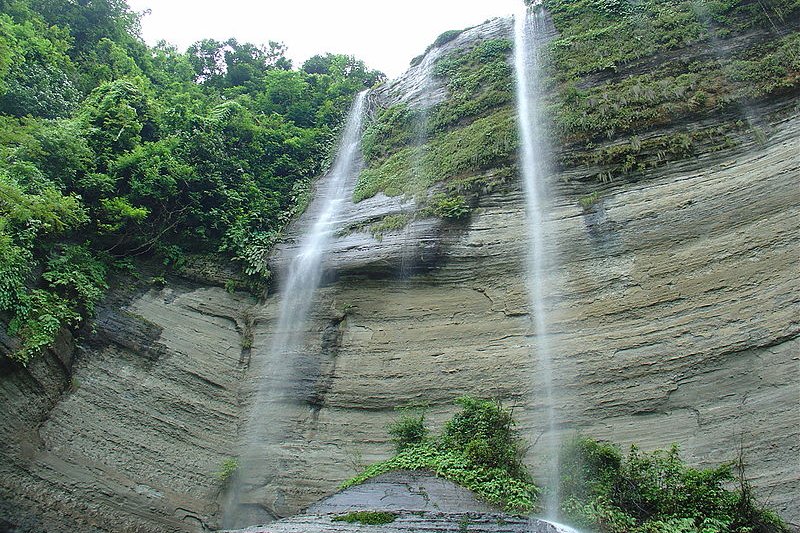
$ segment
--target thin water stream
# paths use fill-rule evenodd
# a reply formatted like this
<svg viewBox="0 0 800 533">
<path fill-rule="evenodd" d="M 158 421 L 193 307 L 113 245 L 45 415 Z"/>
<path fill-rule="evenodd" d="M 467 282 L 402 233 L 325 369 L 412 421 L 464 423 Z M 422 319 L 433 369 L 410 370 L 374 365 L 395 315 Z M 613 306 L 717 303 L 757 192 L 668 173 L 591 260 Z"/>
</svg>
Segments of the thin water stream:
<svg viewBox="0 0 800 533">
<path fill-rule="evenodd" d="M 240 527 L 268 519 L 260 503 L 266 499 L 266 486 L 282 472 L 278 451 L 288 431 L 286 418 L 294 406 L 306 401 L 313 395 L 303 370 L 304 361 L 316 354 L 309 354 L 302 344 L 308 316 L 323 275 L 326 255 L 333 235 L 341 228 L 340 211 L 350 195 L 360 159 L 360 146 L 367 91 L 358 95 L 349 113 L 332 170 L 318 184 L 315 198 L 306 214 L 308 227 L 285 272 L 279 278 L 279 313 L 268 350 L 254 353 L 253 363 L 256 382 L 253 400 L 240 443 L 239 468 L 229 491 L 229 500 L 225 506 L 225 527 Z"/>
<path fill-rule="evenodd" d="M 535 5 L 529 9 L 525 5 L 514 17 L 514 60 L 516 80 L 517 118 L 520 141 L 520 164 L 526 200 L 526 226 L 528 234 L 528 246 L 526 282 L 536 341 L 536 370 L 543 385 L 543 390 L 533 392 L 543 399 L 546 413 L 545 444 L 548 469 L 546 473 L 549 489 L 545 503 L 546 518 L 557 519 L 560 506 L 559 483 L 559 447 L 556 414 L 554 403 L 552 354 L 549 343 L 547 309 L 545 302 L 545 280 L 546 268 L 550 261 L 547 255 L 544 228 L 547 201 L 545 184 L 547 152 L 540 107 L 541 97 L 541 52 L 537 37 L 544 34 L 545 22 L 541 8 Z"/>
</svg>

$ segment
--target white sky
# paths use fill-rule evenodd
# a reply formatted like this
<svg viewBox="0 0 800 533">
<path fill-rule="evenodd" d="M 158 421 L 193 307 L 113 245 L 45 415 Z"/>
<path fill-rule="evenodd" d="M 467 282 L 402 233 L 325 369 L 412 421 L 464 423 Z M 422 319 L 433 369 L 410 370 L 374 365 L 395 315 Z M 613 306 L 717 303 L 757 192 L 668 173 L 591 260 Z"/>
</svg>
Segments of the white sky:
<svg viewBox="0 0 800 533">
<path fill-rule="evenodd" d="M 392 79 L 406 70 L 411 59 L 422 52 L 443 31 L 476 25 L 490 18 L 512 14 L 521 0 L 398 0 L 387 2 L 373 0 L 127 0 L 134 11 L 152 10 L 142 21 L 142 33 L 146 42 L 153 44 L 162 39 L 174 44 L 182 51 L 194 42 L 204 38 L 223 40 L 233 36 L 241 42 L 264 44 L 271 40 L 284 42 L 288 48 L 287 54 L 297 68 L 309 57 L 327 52 L 354 55 L 372 68 L 383 71 Z"/>
</svg>

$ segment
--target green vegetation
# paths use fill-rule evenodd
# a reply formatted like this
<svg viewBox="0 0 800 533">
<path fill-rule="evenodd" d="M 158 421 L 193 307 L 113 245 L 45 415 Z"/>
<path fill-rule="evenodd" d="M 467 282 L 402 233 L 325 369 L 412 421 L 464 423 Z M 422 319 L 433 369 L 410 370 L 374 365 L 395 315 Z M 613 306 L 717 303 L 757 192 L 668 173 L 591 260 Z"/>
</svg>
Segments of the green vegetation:
<svg viewBox="0 0 800 533">
<path fill-rule="evenodd" d="M 362 173 L 354 191 L 354 201 L 360 201 L 381 192 L 391 196 L 406 194 L 418 197 L 427 208 L 425 212 L 442 218 L 459 219 L 469 214 L 473 198 L 482 190 L 481 184 L 472 183 L 470 187 L 464 187 L 464 178 L 491 169 L 508 165 L 514 159 L 517 146 L 516 126 L 510 104 L 513 100 L 513 75 L 508 59 L 512 44 L 504 38 L 482 41 L 472 49 L 460 50 L 439 59 L 434 67 L 434 73 L 447 87 L 450 98 L 426 112 L 412 109 L 407 104 L 399 104 L 380 110 L 366 128 L 363 146 L 367 167 Z M 445 193 L 428 198 L 432 185 L 442 182 L 459 182 L 445 185 Z M 440 36 L 441 40 L 456 37 L 461 32 L 449 32 Z"/>
<path fill-rule="evenodd" d="M 431 186 L 438 182 L 457 179 L 465 176 L 511 164 L 515 157 L 518 144 L 516 128 L 512 110 L 507 108 L 479 119 L 466 126 L 437 135 L 433 140 L 422 146 L 402 148 L 380 162 L 369 167 L 363 171 L 354 190 L 354 201 L 360 201 L 381 192 L 391 196 L 406 194 L 423 198 Z"/>
<path fill-rule="evenodd" d="M 554 136 L 567 148 L 557 158 L 562 167 L 586 166 L 589 174 L 602 182 L 637 173 L 703 152 L 732 147 L 741 142 L 743 125 L 731 117 L 760 100 L 794 94 L 800 89 L 800 35 L 789 22 L 800 13 L 800 4 L 794 0 L 772 0 L 765 2 L 734 0 L 703 2 L 687 0 L 624 2 L 616 0 L 545 0 L 545 5 L 561 35 L 549 44 L 548 75 L 556 90 L 546 113 L 552 122 Z M 745 32 L 753 32 L 744 46 L 725 46 L 725 40 Z M 773 36 L 763 37 L 758 32 L 770 32 Z M 712 125 L 696 123 L 702 120 Z"/>
<path fill-rule="evenodd" d="M 610 182 L 617 177 L 645 171 L 666 165 L 671 161 L 684 159 L 699 152 L 713 152 L 738 145 L 740 141 L 735 134 L 744 131 L 746 127 L 743 121 L 715 126 L 682 130 L 671 133 L 655 135 L 645 138 L 633 136 L 608 144 L 597 147 L 592 143 L 588 143 L 583 150 L 561 153 L 560 163 L 564 166 L 585 166 L 599 182 Z"/>
<path fill-rule="evenodd" d="M 563 448 L 560 459 L 561 473 L 560 486 L 561 510 L 566 521 L 576 527 L 607 533 L 788 533 L 788 528 L 776 514 L 757 502 L 744 474 L 743 459 L 709 469 L 698 469 L 687 466 L 680 458 L 678 447 L 646 453 L 633 446 L 626 458 L 614 445 L 579 436 Z M 428 470 L 469 489 L 488 502 L 502 506 L 506 511 L 526 514 L 532 512 L 539 492 L 521 461 L 521 443 L 515 433 L 512 413 L 497 402 L 462 396 L 456 403 L 461 407 L 438 436 L 432 436 L 426 427 L 424 415 L 417 411 L 403 410 L 403 415 L 388 427 L 397 453 L 387 460 L 374 464 L 341 486 L 348 487 L 384 473 L 396 470 Z"/>
<path fill-rule="evenodd" d="M 313 57 L 294 71 L 280 43 L 259 46 L 230 39 L 226 41 L 202 40 L 183 53 L 163 43 L 151 49 L 138 38 L 139 18 L 122 0 L 70 1 L 0 0 L 0 269 L 0 314 L 20 346 L 9 356 L 23 363 L 54 342 L 62 328 L 75 329 L 85 322 L 106 290 L 108 274 L 118 265 L 129 267 L 135 257 L 170 268 L 181 268 L 189 255 L 234 260 L 254 284 L 268 278 L 265 257 L 287 222 L 307 205 L 312 178 L 320 173 L 330 156 L 338 129 L 355 94 L 383 78 L 352 57 L 328 54 Z"/>
<path fill-rule="evenodd" d="M 777 0 L 758 3 L 736 0 L 703 3 L 683 0 L 660 1 L 646 0 L 635 4 L 613 0 L 547 0 L 545 3 L 562 35 L 550 44 L 550 75 L 558 84 L 558 98 L 550 107 L 550 115 L 562 144 L 599 142 L 625 135 L 640 135 L 655 128 L 664 128 L 690 118 L 719 117 L 721 113 L 734 112 L 751 101 L 800 90 L 800 34 L 793 32 L 769 39 L 752 38 L 750 46 L 735 48 L 716 57 L 717 42 L 738 32 L 760 28 L 775 30 L 800 12 L 800 5 L 794 0 Z M 643 142 L 661 142 L 662 147 L 640 152 L 633 138 L 625 150 L 624 161 L 615 160 L 614 154 L 584 154 L 600 164 L 609 156 L 608 166 L 596 174 L 601 180 L 658 165 L 665 161 L 664 152 L 680 159 L 692 155 L 693 150 L 677 138 Z M 677 55 L 656 68 L 644 63 L 655 55 L 689 47 L 708 50 L 713 59 L 702 53 Z M 721 138 L 717 145 L 730 146 L 724 130 Z M 691 129 L 678 135 L 695 137 L 699 132 Z M 599 77 L 599 82 L 586 83 L 590 76 Z M 574 160 L 562 164 L 581 163 Z"/>
<path fill-rule="evenodd" d="M 444 219 L 457 220 L 466 217 L 472 211 L 464 196 L 459 195 L 449 196 L 441 193 L 433 196 L 431 200 L 431 208 L 434 214 Z"/>
<path fill-rule="evenodd" d="M 588 140 L 613 137 L 623 133 L 648 130 L 653 127 L 666 125 L 691 116 L 696 117 L 733 109 L 744 102 L 778 92 L 800 88 L 800 34 L 794 34 L 747 50 L 734 58 L 726 60 L 675 62 L 643 74 L 630 76 L 587 89 L 579 89 L 574 82 L 565 83 L 561 90 L 561 99 L 551 110 L 560 134 L 565 141 Z"/>
<path fill-rule="evenodd" d="M 427 470 L 470 489 L 488 502 L 499 505 L 510 511 L 524 513 L 531 512 L 538 492 L 521 462 L 520 442 L 515 433 L 511 411 L 496 402 L 468 397 L 463 397 L 456 402 L 462 409 L 446 424 L 442 434 L 434 438 L 428 435 L 422 416 L 405 416 L 389 428 L 398 451 L 394 457 L 369 467 L 361 474 L 343 484 L 343 488 L 357 484 L 377 475 L 394 470 Z"/>
<path fill-rule="evenodd" d="M 434 68 L 434 75 L 442 79 L 447 87 L 449 95 L 448 99 L 433 109 L 427 127 L 429 132 L 438 132 L 467 123 L 495 109 L 513 103 L 513 72 L 508 60 L 512 47 L 511 41 L 504 39 L 492 39 L 483 41 L 470 51 L 459 51 L 439 59 Z"/>
<path fill-rule="evenodd" d="M 698 40 L 704 35 L 705 28 L 694 13 L 690 2 L 671 0 L 667 1 L 649 0 L 634 3 L 617 0 L 546 0 L 545 4 L 562 36 L 551 44 L 553 70 L 559 77 L 570 78 L 597 71 L 616 71 L 621 64 L 659 52 L 685 46 Z"/>
<path fill-rule="evenodd" d="M 235 474 L 239 468 L 239 464 L 237 458 L 227 458 L 221 463 L 219 471 L 215 473 L 216 478 L 222 483 L 225 483 L 231 479 Z"/>
<path fill-rule="evenodd" d="M 424 411 L 417 414 L 405 414 L 397 421 L 389 425 L 388 432 L 398 452 L 402 451 L 410 446 L 421 444 L 427 439 L 429 432 L 424 423 Z"/>
<path fill-rule="evenodd" d="M 422 54 L 413 58 L 410 63 L 410 66 L 415 66 L 421 63 L 425 55 L 432 49 L 436 47 L 440 47 L 453 40 L 469 28 L 458 30 L 449 30 L 444 32 L 437 37 L 432 44 L 428 46 Z"/>
<path fill-rule="evenodd" d="M 396 232 L 406 227 L 410 221 L 410 218 L 407 214 L 399 214 L 387 215 L 377 222 L 373 223 L 368 227 L 373 237 L 380 240 L 384 234 L 389 233 Z"/>
<path fill-rule="evenodd" d="M 757 503 L 744 477 L 742 463 L 738 463 L 738 477 L 734 475 L 731 463 L 704 470 L 689 467 L 680 459 L 677 446 L 644 454 L 634 446 L 625 459 L 616 447 L 586 438 L 578 438 L 566 448 L 561 460 L 562 474 L 561 491 L 565 516 L 574 526 L 612 533 L 676 533 L 680 532 L 773 533 L 789 532 L 787 526 L 773 513 Z M 739 488 L 727 488 L 735 482 Z"/>
<path fill-rule="evenodd" d="M 365 130 L 362 141 L 362 150 L 367 161 L 376 162 L 386 159 L 391 153 L 414 142 L 415 138 L 414 126 L 420 119 L 407 104 L 400 103 L 378 111 L 375 119 L 371 121 Z"/>
<path fill-rule="evenodd" d="M 615 72 L 625 65 L 641 58 L 705 41 L 714 36 L 719 37 L 733 31 L 742 31 L 755 27 L 783 24 L 800 10 L 795 0 L 771 0 L 767 2 L 752 2 L 745 0 L 722 0 L 703 3 L 683 0 L 644 0 L 636 2 L 627 2 L 619 0 L 545 0 L 545 4 L 562 36 L 551 44 L 553 74 L 560 78 L 568 79 L 599 71 Z"/>
<path fill-rule="evenodd" d="M 600 197 L 599 192 L 595 191 L 579 199 L 579 203 L 585 212 L 589 211 L 595 205 L 600 201 Z"/>
<path fill-rule="evenodd" d="M 397 518 L 397 514 L 389 512 L 369 511 L 357 511 L 338 516 L 332 518 L 332 521 L 354 523 L 359 523 L 365 525 L 382 525 L 394 522 Z"/>
</svg>

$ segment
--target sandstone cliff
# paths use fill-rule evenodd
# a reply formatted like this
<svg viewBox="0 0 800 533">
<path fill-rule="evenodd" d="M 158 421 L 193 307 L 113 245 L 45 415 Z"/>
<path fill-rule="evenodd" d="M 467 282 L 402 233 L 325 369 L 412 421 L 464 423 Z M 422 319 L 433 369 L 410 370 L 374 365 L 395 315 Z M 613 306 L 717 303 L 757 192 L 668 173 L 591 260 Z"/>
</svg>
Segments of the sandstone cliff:
<svg viewBox="0 0 800 533">
<path fill-rule="evenodd" d="M 547 274 L 558 410 L 564 435 L 577 432 L 652 449 L 678 442 L 691 463 L 709 465 L 734 458 L 741 447 L 759 493 L 789 520 L 800 522 L 800 387 L 800 119 L 794 93 L 752 102 L 744 114 L 762 133 L 743 127 L 729 133 L 736 141 L 722 148 L 699 145 L 694 153 L 606 183 L 596 182 L 599 166 L 567 162 L 579 147 L 557 146 L 559 164 L 550 176 L 553 201 L 546 229 L 556 260 Z M 215 475 L 225 459 L 238 455 L 237 438 L 259 377 L 250 370 L 252 359 L 266 357 L 281 292 L 271 293 L 264 301 L 174 278 L 163 289 L 120 279 L 98 315 L 95 332 L 73 348 L 70 338 L 27 368 L 4 366 L 0 378 L 0 531 L 199 531 L 221 527 L 220 507 L 228 496 Z M 281 446 L 250 451 L 273 460 L 277 468 L 242 499 L 250 505 L 253 523 L 296 513 L 329 493 L 359 468 L 390 453 L 385 427 L 399 404 L 427 403 L 433 424 L 449 418 L 454 398 L 465 393 L 513 402 L 522 432 L 533 444 L 544 430 L 540 382 L 525 288 L 525 215 L 520 183 L 512 178 L 482 193 L 468 221 L 452 222 L 422 216 L 403 229 L 376 237 L 358 224 L 411 208 L 408 201 L 379 194 L 342 211 L 353 230 L 337 239 L 329 264 L 330 281 L 320 290 L 305 330 L 305 345 L 294 361 L 296 386 L 305 396 L 279 413 L 287 434 Z M 402 99 L 413 102 L 422 64 L 374 95 L 377 105 Z M 509 21 L 497 20 L 468 31 L 444 46 L 451 50 L 509 32 Z M 729 115 L 670 123 L 652 132 L 732 121 Z M 278 265 L 303 227 L 302 218 L 274 258 Z M 584 209 L 577 199 L 597 189 L 600 200 Z M 410 276 L 395 276 L 402 261 L 412 264 Z M 537 445 L 531 446 L 529 460 L 537 468 Z M 585 84 L 601 84 L 602 77 L 587 77 Z M 630 68 L 647 69 L 652 58 Z"/>
</svg>

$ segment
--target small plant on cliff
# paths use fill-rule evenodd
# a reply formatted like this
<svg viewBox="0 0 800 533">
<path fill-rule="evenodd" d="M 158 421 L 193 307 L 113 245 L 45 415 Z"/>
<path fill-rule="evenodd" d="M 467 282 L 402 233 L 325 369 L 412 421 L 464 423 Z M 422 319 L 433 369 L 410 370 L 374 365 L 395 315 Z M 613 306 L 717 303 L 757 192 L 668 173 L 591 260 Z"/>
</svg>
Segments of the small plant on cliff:
<svg viewBox="0 0 800 533">
<path fill-rule="evenodd" d="M 564 515 L 575 525 L 610 533 L 788 533 L 787 527 L 775 514 L 756 503 L 739 461 L 739 477 L 734 476 L 731 463 L 704 470 L 689 467 L 680 459 L 678 447 L 646 453 L 633 446 L 625 458 L 614 445 L 578 437 L 562 451 L 561 466 L 562 470 L 561 491 Z M 738 479 L 740 486 L 738 490 L 725 488 Z"/>
<path fill-rule="evenodd" d="M 222 483 L 228 482 L 234 475 L 239 468 L 239 464 L 237 458 L 227 458 L 221 463 L 219 471 L 215 473 L 216 478 Z"/>
<path fill-rule="evenodd" d="M 438 194 L 432 200 L 432 204 L 433 212 L 442 219 L 456 220 L 464 218 L 470 213 L 471 209 L 465 198 L 461 195 L 450 196 L 442 194 Z"/>
<path fill-rule="evenodd" d="M 532 510 L 538 493 L 520 459 L 521 453 L 511 411 L 495 401 L 464 397 L 456 401 L 462 409 L 446 425 L 441 435 L 434 438 L 425 438 L 424 425 L 420 434 L 421 418 L 403 421 L 401 434 L 404 439 L 402 447 L 398 443 L 398 454 L 387 460 L 370 466 L 361 474 L 342 484 L 344 488 L 363 482 L 370 478 L 394 470 L 428 470 L 439 476 L 466 487 L 490 503 L 498 505 L 511 512 L 527 513 Z"/>
<path fill-rule="evenodd" d="M 595 205 L 599 202 L 600 198 L 599 192 L 595 191 L 590 194 L 580 198 L 579 201 L 580 206 L 583 208 L 584 212 L 588 212 Z"/>
<path fill-rule="evenodd" d="M 393 214 L 385 216 L 380 220 L 370 225 L 369 229 L 373 237 L 377 240 L 382 240 L 383 236 L 386 234 L 399 231 L 406 227 L 409 223 L 411 219 L 408 215 L 402 213 L 398 214 Z"/>
<path fill-rule="evenodd" d="M 406 412 L 401 418 L 388 426 L 388 432 L 391 436 L 397 450 L 399 452 L 410 446 L 422 444 L 428 435 L 428 431 L 425 427 L 424 420 L 424 413 L 415 414 Z"/>
</svg>

